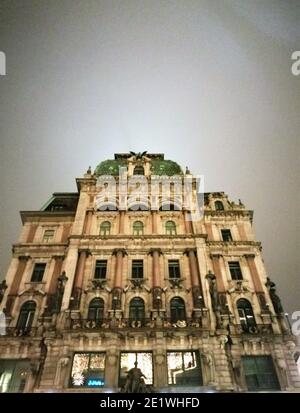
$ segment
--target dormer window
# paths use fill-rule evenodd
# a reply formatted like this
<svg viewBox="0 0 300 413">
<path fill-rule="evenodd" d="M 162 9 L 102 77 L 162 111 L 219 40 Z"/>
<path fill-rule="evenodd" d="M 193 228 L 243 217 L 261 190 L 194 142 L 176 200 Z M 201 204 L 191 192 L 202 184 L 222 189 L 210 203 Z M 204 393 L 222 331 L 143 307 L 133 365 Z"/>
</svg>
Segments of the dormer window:
<svg viewBox="0 0 300 413">
<path fill-rule="evenodd" d="M 136 166 L 135 166 L 134 170 L 133 175 L 144 175 L 144 167 L 142 165 L 138 165 Z"/>
<path fill-rule="evenodd" d="M 215 209 L 219 211 L 220 211 L 224 210 L 224 206 L 222 202 L 220 201 L 216 201 L 215 204 Z"/>
</svg>

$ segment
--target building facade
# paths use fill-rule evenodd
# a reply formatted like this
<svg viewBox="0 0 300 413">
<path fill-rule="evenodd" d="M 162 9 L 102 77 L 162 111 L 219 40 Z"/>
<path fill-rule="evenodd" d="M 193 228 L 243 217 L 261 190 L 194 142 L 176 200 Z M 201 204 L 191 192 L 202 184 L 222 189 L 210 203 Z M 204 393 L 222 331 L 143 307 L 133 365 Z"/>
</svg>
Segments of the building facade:
<svg viewBox="0 0 300 413">
<path fill-rule="evenodd" d="M 79 392 L 128 391 L 127 373 L 136 363 L 144 375 L 142 391 L 165 392 L 190 388 L 195 391 L 294 391 L 300 388 L 300 380 L 293 352 L 295 345 L 274 284 L 268 277 L 263 263 L 260 243 L 255 240 L 252 225 L 253 214 L 241 203 L 231 202 L 223 192 L 204 193 L 202 209 L 196 187 L 196 180 L 187 168 L 184 173 L 177 163 L 164 159 L 164 154 L 131 153 L 116 154 L 114 159 L 101 162 L 93 174 L 90 169 L 77 181 L 77 193 L 55 193 L 41 210 L 21 212 L 23 226 L 18 243 L 13 245 L 13 255 L 5 280 L 1 285 L 0 294 L 2 317 L 2 328 L 0 338 L 0 392 Z M 175 188 L 182 187 L 184 179 L 191 184 L 191 197 L 197 199 L 200 214 L 193 218 L 188 204 L 181 205 Z M 141 185 L 150 186 L 151 180 L 158 182 L 158 192 L 141 193 Z M 119 173 L 121 167 L 126 178 L 138 177 L 125 188 Z M 167 197 L 162 192 L 163 182 L 168 182 L 170 190 Z"/>
</svg>

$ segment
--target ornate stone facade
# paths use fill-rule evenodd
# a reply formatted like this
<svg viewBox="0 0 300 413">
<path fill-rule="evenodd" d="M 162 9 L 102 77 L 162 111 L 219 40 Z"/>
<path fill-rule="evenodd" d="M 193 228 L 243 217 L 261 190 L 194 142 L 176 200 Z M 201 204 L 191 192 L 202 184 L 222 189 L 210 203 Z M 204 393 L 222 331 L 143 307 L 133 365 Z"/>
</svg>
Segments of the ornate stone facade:
<svg viewBox="0 0 300 413">
<path fill-rule="evenodd" d="M 128 370 L 133 368 L 135 360 L 145 377 L 146 388 L 165 392 L 171 386 L 183 387 L 187 384 L 196 391 L 293 390 L 300 389 L 300 379 L 293 354 L 295 346 L 274 284 L 267 276 L 261 253 L 261 244 L 255 240 L 252 225 L 253 213 L 240 203 L 231 202 L 223 192 L 205 193 L 203 216 L 198 220 L 187 221 L 187 210 L 177 210 L 171 188 L 169 208 L 151 209 L 145 199 L 137 201 L 139 208 L 109 210 L 110 198 L 104 200 L 109 208 L 98 208 L 96 201 L 98 195 L 97 176 L 109 175 L 117 176 L 119 167 L 126 167 L 128 177 L 138 173 L 149 181 L 152 174 L 193 178 L 188 168 L 184 174 L 176 162 L 165 160 L 162 154 L 116 154 L 114 160 L 101 163 L 92 175 L 90 167 L 83 178 L 77 179 L 78 193 L 55 193 L 41 211 L 21 211 L 23 227 L 18 243 L 13 245 L 13 255 L 6 277 L 0 288 L 1 307 L 6 317 L 6 333 L 0 336 L 0 391 L 55 392 L 123 391 Z"/>
</svg>

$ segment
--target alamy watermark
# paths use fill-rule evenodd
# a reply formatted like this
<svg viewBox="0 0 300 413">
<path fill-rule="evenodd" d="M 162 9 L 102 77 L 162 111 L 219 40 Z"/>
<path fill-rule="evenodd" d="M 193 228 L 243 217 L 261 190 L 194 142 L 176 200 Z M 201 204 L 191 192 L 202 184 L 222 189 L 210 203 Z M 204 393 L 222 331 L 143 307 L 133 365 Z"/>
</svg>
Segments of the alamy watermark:
<svg viewBox="0 0 300 413">
<path fill-rule="evenodd" d="M 293 335 L 298 336 L 300 335 L 300 311 L 297 311 L 293 312 L 291 317 L 292 321 L 291 329 L 293 334 Z"/>
<path fill-rule="evenodd" d="M 291 71 L 294 76 L 296 76 L 300 75 L 300 51 L 294 51 L 291 56 L 291 59 L 295 61 L 294 62 L 291 67 Z"/>
<path fill-rule="evenodd" d="M 204 179 L 203 175 L 193 176 L 183 176 L 179 175 L 167 176 L 152 175 L 150 181 L 143 175 L 135 175 L 128 177 L 126 167 L 119 167 L 119 176 L 105 175 L 98 176 L 97 185 L 98 192 L 95 201 L 95 208 L 99 210 L 139 211 L 137 210 L 166 211 L 170 210 L 181 211 L 185 211 L 185 219 L 188 221 L 197 221 L 201 219 L 203 215 L 204 199 Z"/>
<path fill-rule="evenodd" d="M 6 74 L 6 56 L 4 52 L 2 51 L 0 51 L 0 76 L 5 76 Z"/>
</svg>

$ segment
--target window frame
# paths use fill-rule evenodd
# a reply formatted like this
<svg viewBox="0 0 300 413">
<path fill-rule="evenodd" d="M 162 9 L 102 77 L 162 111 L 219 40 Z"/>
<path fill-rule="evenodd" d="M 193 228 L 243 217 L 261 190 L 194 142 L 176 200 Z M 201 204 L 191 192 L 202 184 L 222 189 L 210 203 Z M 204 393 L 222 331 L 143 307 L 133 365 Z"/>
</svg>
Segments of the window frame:
<svg viewBox="0 0 300 413">
<path fill-rule="evenodd" d="M 230 275 L 232 280 L 235 281 L 243 281 L 244 279 L 240 263 L 239 261 L 228 261 L 228 266 Z M 233 266 L 233 264 L 239 264 L 235 267 L 237 268 L 232 268 Z"/>
<path fill-rule="evenodd" d="M 30 282 L 33 283 L 39 283 L 43 282 L 44 274 L 45 276 L 46 266 L 48 264 L 40 262 L 42 263 L 37 262 L 36 264 L 35 262 L 32 272 Z M 37 270 L 37 268 L 35 267 L 40 266 L 38 265 L 43 266 L 43 270 Z M 41 274 L 41 278 L 36 276 L 39 275 Z"/>
<path fill-rule="evenodd" d="M 231 230 L 229 229 L 221 229 L 221 233 L 222 241 L 225 242 L 229 242 L 233 241 L 232 234 Z M 229 238 L 227 239 L 224 238 Z"/>
<path fill-rule="evenodd" d="M 133 222 L 132 227 L 132 232 L 133 236 L 143 236 L 144 234 L 144 225 L 143 221 L 139 220 L 137 220 Z"/>
<path fill-rule="evenodd" d="M 168 273 L 169 279 L 180 279 L 181 277 L 180 260 L 178 259 L 169 259 L 168 262 Z M 170 270 L 171 268 L 175 269 L 174 268 L 178 269 L 178 275 L 176 276 L 171 276 L 171 272 Z M 176 262 L 177 264 L 177 266 L 171 264 Z M 177 273 L 176 272 L 176 271 L 173 272 Z"/>
<path fill-rule="evenodd" d="M 43 238 L 42 240 L 44 243 L 48 243 L 54 241 L 55 233 L 55 229 L 45 229 L 43 234 Z M 51 235 L 50 237 L 46 235 L 47 231 L 48 233 L 50 232 L 52 233 L 52 237 Z"/>
<path fill-rule="evenodd" d="M 94 272 L 93 276 L 93 280 L 106 280 L 107 278 L 108 260 L 106 259 L 96 259 L 95 264 Z M 105 273 L 104 277 L 97 276 L 96 278 L 97 269 L 100 269 L 105 268 Z M 103 266 L 104 267 L 98 266 L 97 268 L 97 263 L 105 263 L 105 267 Z"/>
<path fill-rule="evenodd" d="M 139 280 L 140 279 L 144 279 L 144 260 L 142 259 L 133 259 L 131 263 L 131 279 L 135 279 Z M 141 271 L 142 276 L 135 276 L 134 272 L 135 272 L 136 269 L 138 274 Z M 136 264 L 141 264 L 140 266 Z"/>
<path fill-rule="evenodd" d="M 73 353 L 73 354 L 69 379 L 69 388 L 77 389 L 81 389 L 81 388 L 85 389 L 92 388 L 104 388 L 105 386 L 105 374 L 107 366 L 106 365 L 107 358 L 106 356 L 106 352 L 104 351 L 99 352 L 95 351 L 87 352 L 89 351 L 77 351 Z M 97 355 L 99 354 L 103 354 L 104 356 L 104 360 L 103 381 L 103 385 L 99 386 L 78 385 L 74 385 L 72 382 L 72 373 L 75 356 L 78 354 L 84 354 L 84 355 L 88 354 L 89 356 L 88 368 L 87 371 L 89 372 L 90 370 L 91 356 L 95 354 Z"/>
<path fill-rule="evenodd" d="M 187 379 L 187 383 L 185 384 L 180 384 L 174 383 L 172 379 L 171 381 L 173 382 L 169 383 L 169 370 L 168 355 L 174 353 L 181 353 L 182 357 L 182 366 L 180 367 L 183 367 L 182 372 L 187 371 L 184 365 L 184 354 L 187 353 L 194 353 L 196 365 L 198 367 L 197 370 L 198 375 L 195 375 L 195 378 L 199 376 L 199 384 L 192 384 L 195 386 L 203 386 L 203 375 L 201 359 L 199 350 L 190 349 L 186 350 L 180 350 L 167 350 L 166 352 L 167 378 L 168 386 L 179 387 L 186 387 L 191 386 L 190 382 L 191 381 Z"/>
<path fill-rule="evenodd" d="M 167 220 L 165 223 L 165 234 L 169 236 L 172 236 L 177 235 L 177 227 L 176 223 L 172 220 Z"/>
<path fill-rule="evenodd" d="M 106 220 L 104 221 L 102 221 L 100 225 L 99 235 L 102 236 L 109 236 L 111 235 L 112 225 L 110 221 Z"/>
</svg>

